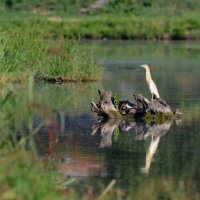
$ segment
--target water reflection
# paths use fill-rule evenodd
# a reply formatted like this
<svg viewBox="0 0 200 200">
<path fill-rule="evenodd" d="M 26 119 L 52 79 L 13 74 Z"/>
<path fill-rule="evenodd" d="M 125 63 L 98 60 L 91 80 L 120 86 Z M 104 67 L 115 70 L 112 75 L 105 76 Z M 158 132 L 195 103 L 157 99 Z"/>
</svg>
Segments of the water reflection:
<svg viewBox="0 0 200 200">
<path fill-rule="evenodd" d="M 108 147 L 112 146 L 112 142 L 113 138 L 116 138 L 118 133 L 120 132 L 124 133 L 134 131 L 135 136 L 135 140 L 145 140 L 148 138 L 152 139 L 151 140 L 146 153 L 146 162 L 145 166 L 140 169 L 144 173 L 148 173 L 152 163 L 154 154 L 155 154 L 158 149 L 158 147 L 161 137 L 165 135 L 170 129 L 172 123 L 176 122 L 176 124 L 180 124 L 181 120 L 176 121 L 172 121 L 161 124 L 148 124 L 143 121 L 127 120 L 113 119 L 109 119 L 111 120 L 100 120 L 96 122 L 92 125 L 92 131 L 91 135 L 99 134 L 101 138 L 100 139 L 100 143 L 99 147 L 101 148 Z"/>
<path fill-rule="evenodd" d="M 195 116 L 199 118 L 200 108 L 199 104 L 200 92 L 200 72 L 199 68 L 200 58 L 200 43 L 196 41 L 173 42 L 167 41 L 162 42 L 152 41 L 108 41 L 104 42 L 88 41 L 84 44 L 95 54 L 96 60 L 100 61 L 103 60 L 103 64 L 106 68 L 103 82 L 102 83 L 102 87 L 110 90 L 115 94 L 119 94 L 120 96 L 130 100 L 133 99 L 133 94 L 138 94 L 142 93 L 144 96 L 149 97 L 149 91 L 145 81 L 143 71 L 138 69 L 138 66 L 142 63 L 146 63 L 153 67 L 153 77 L 156 83 L 159 83 L 159 88 L 160 94 L 173 109 L 179 108 L 184 114 L 185 119 L 192 121 Z"/>
<path fill-rule="evenodd" d="M 92 126 L 92 135 L 99 133 L 100 133 L 101 137 L 100 147 L 103 147 L 112 146 L 112 136 L 117 127 L 118 128 L 120 132 L 127 132 L 134 131 L 135 135 L 135 140 L 142 140 L 147 138 L 150 137 L 154 140 L 154 139 L 162 136 L 166 134 L 169 129 L 170 129 L 172 122 L 169 122 L 161 124 L 148 124 L 143 121 L 141 121 L 129 120 L 129 121 L 117 119 L 111 119 L 109 120 L 102 120 L 95 122 Z"/>
<path fill-rule="evenodd" d="M 138 166 L 141 172 L 148 173 L 152 164 L 152 160 L 159 148 L 159 144 L 161 139 L 170 129 L 174 121 L 161 124 L 148 124 L 141 120 L 122 120 L 118 119 L 106 120 L 102 119 L 95 121 L 86 114 L 76 117 L 70 117 L 61 111 L 47 116 L 45 115 L 46 111 L 44 113 L 34 119 L 34 128 L 41 124 L 43 125 L 35 136 L 35 141 L 38 154 L 41 158 L 53 160 L 57 164 L 59 172 L 61 172 L 66 178 L 71 177 L 102 177 L 109 176 L 109 170 L 107 166 L 108 162 L 106 159 L 107 154 L 104 149 L 113 149 L 113 153 L 115 150 L 114 145 L 121 141 L 120 136 L 123 135 L 128 138 L 127 141 L 130 141 L 129 134 L 133 136 L 131 140 L 134 141 L 145 141 L 148 146 L 142 151 L 146 153 L 142 155 L 143 165 L 141 162 Z"/>
<path fill-rule="evenodd" d="M 92 127 L 92 131 L 91 135 L 94 135 L 98 133 L 99 132 L 101 137 L 100 142 L 100 143 L 99 147 L 104 148 L 102 147 L 107 147 L 112 146 L 112 136 L 116 128 L 118 128 L 118 127 L 120 123 L 120 119 L 112 119 L 110 120 L 100 120 L 93 124 Z"/>
<path fill-rule="evenodd" d="M 99 155 L 97 151 L 99 149 L 98 145 L 99 137 L 91 137 L 88 131 L 90 130 L 91 122 L 86 113 L 78 117 L 69 117 L 61 111 L 54 114 L 54 116 L 44 117 L 44 115 L 38 115 L 35 119 L 34 123 L 34 127 L 37 128 L 39 124 L 44 124 L 43 125 L 35 136 L 35 140 L 37 151 L 39 157 L 45 160 L 53 160 L 58 167 L 58 171 L 62 173 L 65 178 L 73 177 L 77 177 L 104 176 L 104 161 L 102 155 Z"/>
<path fill-rule="evenodd" d="M 196 48 L 191 52 L 192 47 L 199 45 L 195 42 L 186 48 L 184 43 L 163 44 L 163 43 L 150 44 L 143 42 L 129 42 L 125 43 L 107 44 L 99 45 L 95 43 L 93 49 L 97 54 L 98 61 L 103 55 L 105 62 L 105 72 L 102 83 L 73 83 L 62 85 L 39 84 L 34 87 L 33 104 L 30 105 L 27 88 L 23 92 L 19 87 L 16 93 L 20 101 L 7 103 L 2 107 L 10 110 L 10 114 L 17 113 L 16 121 L 11 126 L 17 138 L 26 137 L 30 128 L 25 127 L 25 123 L 31 125 L 28 120 L 31 111 L 38 113 L 33 122 L 33 131 L 38 130 L 34 137 L 38 156 L 42 159 L 54 160 L 60 172 L 67 178 L 71 176 L 84 181 L 80 187 L 89 184 L 96 188 L 99 181 L 101 192 L 113 179 L 117 180 L 117 186 L 124 191 L 130 190 L 134 198 L 129 199 L 159 199 L 163 196 L 163 199 L 173 199 L 173 194 L 179 191 L 177 199 L 184 199 L 182 195 L 189 195 L 188 199 L 196 199 L 189 196 L 192 194 L 199 199 L 200 181 L 200 161 L 199 157 L 200 149 L 200 101 L 200 72 L 199 68 L 200 58 L 200 49 Z M 96 115 L 91 115 L 89 101 L 98 101 L 97 90 L 103 88 L 111 90 L 115 94 L 119 94 L 120 98 L 133 99 L 133 93 L 142 93 L 148 97 L 149 93 L 144 77 L 144 73 L 136 68 L 140 63 L 148 63 L 158 68 L 153 72 L 155 80 L 158 84 L 163 96 L 173 109 L 178 108 L 183 112 L 183 123 L 177 121 L 164 124 L 147 124 L 142 121 L 124 120 L 96 121 Z M 18 102 L 13 111 L 11 106 Z M 27 146 L 33 143 L 31 139 Z M 9 130 L 3 130 L 9 134 Z M 166 196 L 162 194 L 164 189 Z"/>
</svg>

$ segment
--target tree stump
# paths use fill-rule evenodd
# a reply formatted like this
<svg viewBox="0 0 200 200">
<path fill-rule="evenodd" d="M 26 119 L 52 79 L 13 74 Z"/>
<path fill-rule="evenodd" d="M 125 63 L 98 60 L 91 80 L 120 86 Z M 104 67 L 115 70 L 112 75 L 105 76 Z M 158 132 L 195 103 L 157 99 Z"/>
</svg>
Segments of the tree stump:
<svg viewBox="0 0 200 200">
<path fill-rule="evenodd" d="M 113 97 L 112 96 L 112 92 L 107 90 L 98 90 L 100 96 L 100 100 L 99 103 L 91 102 L 91 111 L 97 113 L 98 116 L 103 116 L 101 117 L 109 119 L 118 118 L 127 118 L 144 117 L 148 120 L 165 120 L 174 116 L 179 117 L 182 113 L 178 110 L 177 110 L 173 113 L 170 107 L 163 99 L 159 98 L 153 99 L 153 101 L 150 101 L 146 98 L 141 95 L 134 95 L 135 101 L 134 103 L 129 102 L 131 101 L 125 100 L 126 101 L 119 100 Z"/>
</svg>

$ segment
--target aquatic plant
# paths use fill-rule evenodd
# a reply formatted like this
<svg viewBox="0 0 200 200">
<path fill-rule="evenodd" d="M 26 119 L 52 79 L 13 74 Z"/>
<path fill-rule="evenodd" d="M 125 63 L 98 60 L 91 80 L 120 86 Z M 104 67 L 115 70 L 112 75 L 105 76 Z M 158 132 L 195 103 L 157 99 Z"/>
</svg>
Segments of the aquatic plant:
<svg viewBox="0 0 200 200">
<path fill-rule="evenodd" d="M 114 100 L 113 101 L 115 108 L 118 109 L 120 100 L 119 98 L 120 98 L 118 94 L 117 94 L 113 96 Z"/>
</svg>

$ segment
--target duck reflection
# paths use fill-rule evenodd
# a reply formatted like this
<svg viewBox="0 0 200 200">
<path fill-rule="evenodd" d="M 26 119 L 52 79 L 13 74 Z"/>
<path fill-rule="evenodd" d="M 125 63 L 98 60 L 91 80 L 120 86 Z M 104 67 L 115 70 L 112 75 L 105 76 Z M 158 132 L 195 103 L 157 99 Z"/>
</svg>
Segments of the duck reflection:
<svg viewBox="0 0 200 200">
<path fill-rule="evenodd" d="M 146 163 L 144 167 L 140 170 L 144 173 L 148 173 L 152 163 L 154 155 L 156 152 L 158 148 L 161 137 L 165 135 L 170 129 L 171 126 L 174 121 L 169 122 L 161 124 L 148 124 L 143 121 L 113 120 L 100 120 L 92 125 L 92 135 L 99 134 L 100 134 L 101 138 L 100 144 L 99 146 L 100 148 L 112 146 L 112 138 L 115 131 L 117 128 L 120 132 L 124 132 L 124 133 L 133 131 L 135 135 L 135 140 L 145 140 L 150 139 L 151 141 L 146 153 Z"/>
</svg>

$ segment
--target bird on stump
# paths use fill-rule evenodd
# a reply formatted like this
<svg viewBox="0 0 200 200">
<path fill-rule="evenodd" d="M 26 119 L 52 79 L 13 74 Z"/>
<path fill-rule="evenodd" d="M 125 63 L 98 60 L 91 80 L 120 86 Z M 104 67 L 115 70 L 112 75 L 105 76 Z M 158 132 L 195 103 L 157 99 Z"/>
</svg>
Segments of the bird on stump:
<svg viewBox="0 0 200 200">
<path fill-rule="evenodd" d="M 152 102 L 153 100 L 153 99 L 158 98 L 160 98 L 160 96 L 156 85 L 152 79 L 150 69 L 148 65 L 146 64 L 142 64 L 144 65 L 139 65 L 144 68 L 145 68 L 146 72 L 146 81 L 149 87 L 150 91 L 152 95 Z"/>
</svg>

